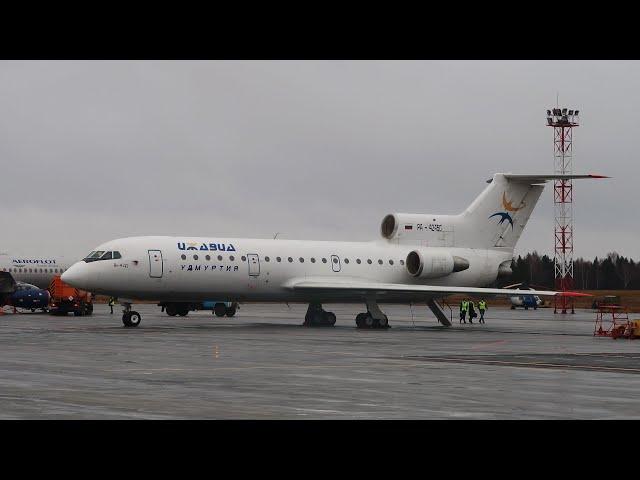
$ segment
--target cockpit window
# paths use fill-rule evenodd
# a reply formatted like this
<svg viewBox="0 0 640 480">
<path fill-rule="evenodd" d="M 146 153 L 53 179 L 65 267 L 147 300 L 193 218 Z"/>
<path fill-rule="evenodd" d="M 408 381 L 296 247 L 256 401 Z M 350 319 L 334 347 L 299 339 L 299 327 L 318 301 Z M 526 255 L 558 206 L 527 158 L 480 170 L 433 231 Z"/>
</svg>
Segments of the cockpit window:
<svg viewBox="0 0 640 480">
<path fill-rule="evenodd" d="M 83 259 L 86 263 L 88 263 L 99 260 L 103 255 L 104 255 L 105 251 L 93 251 Z"/>
<path fill-rule="evenodd" d="M 83 260 L 87 263 L 104 260 L 118 259 L 122 258 L 120 252 L 116 251 L 91 251 Z"/>
</svg>

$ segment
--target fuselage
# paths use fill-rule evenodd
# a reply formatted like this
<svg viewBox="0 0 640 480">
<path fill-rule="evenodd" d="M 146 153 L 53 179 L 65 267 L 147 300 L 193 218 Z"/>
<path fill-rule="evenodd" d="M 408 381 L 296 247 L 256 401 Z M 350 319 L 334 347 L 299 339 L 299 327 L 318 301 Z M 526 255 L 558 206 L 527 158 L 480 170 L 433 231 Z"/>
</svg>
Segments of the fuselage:
<svg viewBox="0 0 640 480">
<path fill-rule="evenodd" d="M 70 263 L 59 257 L 39 256 L 26 256 L 2 254 L 0 257 L 0 271 L 10 273 L 15 281 L 31 284 L 44 289 L 48 288 L 52 280 L 55 275 L 60 275 L 68 268 Z"/>
<path fill-rule="evenodd" d="M 335 280 L 356 279 L 360 281 L 425 285 L 486 286 L 496 279 L 500 264 L 511 259 L 512 251 L 508 249 L 434 248 L 429 249 L 465 258 L 469 263 L 469 268 L 437 278 L 419 279 L 408 273 L 406 263 L 407 255 L 417 246 L 393 243 L 387 241 L 351 242 L 225 238 L 203 237 L 199 238 L 159 237 L 134 237 L 112 240 L 101 245 L 93 252 L 104 252 L 108 259 L 77 262 L 62 279 L 78 287 L 95 293 L 129 298 L 162 301 L 199 301 L 215 298 L 224 298 L 240 301 L 313 301 L 314 297 L 287 289 L 286 284 L 293 279 L 306 278 L 323 278 Z M 354 292 L 330 298 L 323 296 L 323 301 L 362 302 L 362 294 Z M 386 297 L 384 301 L 403 302 L 417 300 L 416 294 L 393 294 Z"/>
</svg>

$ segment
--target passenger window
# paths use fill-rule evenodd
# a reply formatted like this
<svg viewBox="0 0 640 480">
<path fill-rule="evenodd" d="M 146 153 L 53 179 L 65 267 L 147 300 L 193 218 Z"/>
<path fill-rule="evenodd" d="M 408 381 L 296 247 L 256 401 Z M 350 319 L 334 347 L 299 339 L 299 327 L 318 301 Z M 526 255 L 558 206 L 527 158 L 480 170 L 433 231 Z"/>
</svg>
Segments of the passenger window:
<svg viewBox="0 0 640 480">
<path fill-rule="evenodd" d="M 270 257 L 266 256 L 265 259 L 266 262 L 269 262 L 270 261 Z"/>
<path fill-rule="evenodd" d="M 404 265 L 404 260 L 401 259 L 400 261 L 400 265 Z"/>
<path fill-rule="evenodd" d="M 311 257 L 310 261 L 312 262 L 310 263 L 315 263 L 316 261 L 314 257 Z"/>
<path fill-rule="evenodd" d="M 333 258 L 333 263 L 337 264 L 338 262 L 338 258 L 334 257 Z"/>
<path fill-rule="evenodd" d="M 347 258 L 344 259 L 345 264 L 348 264 L 349 263 L 349 259 Z"/>
<path fill-rule="evenodd" d="M 381 266 L 383 263 L 384 262 L 380 259 L 379 258 L 378 262 Z"/>
<path fill-rule="evenodd" d="M 368 259 L 367 262 L 368 264 L 372 264 L 372 260 L 370 259 Z"/>
<path fill-rule="evenodd" d="M 293 261 L 292 257 L 288 257 L 288 262 L 291 262 L 289 263 L 293 262 Z"/>
<path fill-rule="evenodd" d="M 358 258 L 356 261 L 357 264 L 361 264 L 361 260 Z"/>
<path fill-rule="evenodd" d="M 224 260 L 222 259 L 224 258 L 220 255 L 218 255 L 217 259 L 220 261 Z"/>
<path fill-rule="evenodd" d="M 327 263 L 327 259 L 326 258 L 322 258 L 322 262 L 325 263 Z"/>
<path fill-rule="evenodd" d="M 281 257 L 277 256 L 279 257 L 276 257 L 276 261 L 279 262 L 281 262 Z"/>
<path fill-rule="evenodd" d="M 299 258 L 300 263 L 304 263 L 304 258 L 302 257 Z"/>
<path fill-rule="evenodd" d="M 182 254 L 181 257 L 182 260 L 186 260 L 186 255 L 184 254 Z"/>
<path fill-rule="evenodd" d="M 196 260 L 198 260 L 199 256 L 198 258 L 198 255 L 193 255 L 193 259 Z"/>
<path fill-rule="evenodd" d="M 230 261 L 234 261 L 235 259 L 236 258 L 232 255 L 229 257 Z M 244 258 L 243 256 L 243 260 L 244 262 Z"/>
<path fill-rule="evenodd" d="M 205 258 L 207 261 L 210 261 L 211 258 L 210 255 L 206 255 Z"/>
<path fill-rule="evenodd" d="M 390 265 L 394 265 L 393 259 L 392 261 L 390 258 L 389 263 Z"/>
</svg>

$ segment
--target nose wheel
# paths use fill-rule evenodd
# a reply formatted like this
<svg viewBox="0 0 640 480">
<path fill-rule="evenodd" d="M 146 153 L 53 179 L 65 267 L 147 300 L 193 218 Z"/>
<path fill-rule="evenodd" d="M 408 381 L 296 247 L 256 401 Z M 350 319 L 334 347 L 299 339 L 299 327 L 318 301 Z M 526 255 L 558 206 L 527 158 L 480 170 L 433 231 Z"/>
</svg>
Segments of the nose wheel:
<svg viewBox="0 0 640 480">
<path fill-rule="evenodd" d="M 136 327 L 140 324 L 141 320 L 141 315 L 137 312 L 131 310 L 131 304 L 124 304 L 125 309 L 123 313 L 122 320 L 124 327 Z"/>
</svg>

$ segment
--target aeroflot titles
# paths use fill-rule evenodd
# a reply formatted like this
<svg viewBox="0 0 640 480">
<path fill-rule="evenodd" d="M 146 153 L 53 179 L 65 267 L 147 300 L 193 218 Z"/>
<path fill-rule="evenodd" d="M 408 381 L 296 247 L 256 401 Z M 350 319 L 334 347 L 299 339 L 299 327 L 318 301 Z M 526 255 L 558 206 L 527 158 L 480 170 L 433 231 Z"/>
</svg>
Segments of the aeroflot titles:
<svg viewBox="0 0 640 480">
<path fill-rule="evenodd" d="M 211 243 L 207 244 L 202 242 L 198 248 L 198 243 L 192 242 L 187 243 L 183 242 L 178 242 L 177 245 L 179 250 L 189 250 L 212 251 L 237 251 L 232 244 L 216 243 Z"/>
<path fill-rule="evenodd" d="M 56 260 L 52 259 L 45 259 L 47 260 L 39 259 L 14 259 L 12 260 L 14 264 L 56 264 Z"/>
</svg>

